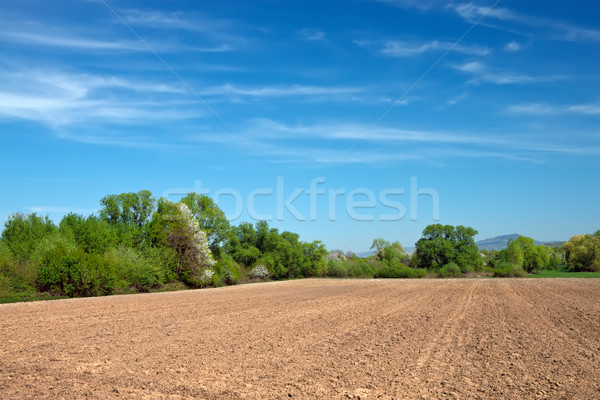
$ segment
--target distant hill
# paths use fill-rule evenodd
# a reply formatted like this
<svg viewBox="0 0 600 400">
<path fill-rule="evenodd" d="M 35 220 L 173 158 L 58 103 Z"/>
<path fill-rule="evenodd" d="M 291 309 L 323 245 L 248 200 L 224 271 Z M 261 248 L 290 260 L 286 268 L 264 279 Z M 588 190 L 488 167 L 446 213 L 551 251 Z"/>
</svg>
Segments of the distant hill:
<svg viewBox="0 0 600 400">
<path fill-rule="evenodd" d="M 522 235 L 516 233 L 512 233 L 514 234 L 503 235 L 495 237 L 482 240 L 476 242 L 476 244 L 480 250 L 486 249 L 489 250 L 502 250 L 506 248 L 508 244 L 509 240 L 517 238 Z M 535 245 L 546 245 L 552 247 L 556 247 L 561 245 L 565 242 L 559 241 L 543 242 L 535 240 Z"/>
<path fill-rule="evenodd" d="M 373 254 L 375 254 L 375 251 L 373 250 L 367 250 L 369 251 L 365 251 L 356 253 L 356 255 L 360 258 L 366 258 Z"/>
<path fill-rule="evenodd" d="M 522 235 L 516 233 L 508 234 L 482 240 L 475 242 L 480 250 L 486 249 L 489 250 L 501 250 L 506 248 L 508 244 L 509 240 L 513 240 L 517 238 Z"/>
</svg>

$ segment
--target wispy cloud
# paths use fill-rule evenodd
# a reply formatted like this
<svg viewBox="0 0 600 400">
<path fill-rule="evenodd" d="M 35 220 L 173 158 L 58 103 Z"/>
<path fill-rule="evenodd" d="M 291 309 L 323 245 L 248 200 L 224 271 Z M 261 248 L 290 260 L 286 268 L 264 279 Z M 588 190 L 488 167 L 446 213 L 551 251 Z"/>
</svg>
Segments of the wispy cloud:
<svg viewBox="0 0 600 400">
<path fill-rule="evenodd" d="M 429 41 L 412 41 L 390 40 L 375 41 L 365 40 L 355 40 L 354 43 L 359 46 L 368 48 L 384 55 L 396 57 L 414 57 L 429 52 L 438 52 L 445 51 L 453 45 L 453 42 L 435 40 Z M 453 51 L 464 54 L 483 56 L 488 54 L 492 51 L 488 47 L 476 45 L 458 45 L 454 47 Z"/>
<path fill-rule="evenodd" d="M 303 39 L 311 41 L 320 41 L 325 40 L 325 36 L 326 37 L 324 32 L 320 30 L 308 28 L 306 28 L 298 31 L 298 35 Z"/>
<path fill-rule="evenodd" d="M 31 120 L 47 124 L 54 128 L 68 124 L 91 122 L 142 122 L 191 118 L 196 118 L 203 114 L 192 100 L 187 101 L 181 98 L 183 88 L 158 82 L 145 82 L 112 76 L 104 76 L 24 69 L 19 72 L 0 72 L 0 117 L 7 118 Z M 118 96 L 114 95 L 117 90 Z"/>
<path fill-rule="evenodd" d="M 233 20 L 213 17 L 205 14 L 193 13 L 174 12 L 168 13 L 160 11 L 138 10 L 123 10 L 124 20 L 129 24 L 135 27 L 141 27 L 150 28 L 164 32 L 165 29 L 182 31 L 186 31 L 201 35 L 206 39 L 219 44 L 216 48 L 221 48 L 229 50 L 240 48 L 249 44 L 250 40 L 239 32 L 246 29 L 242 22 Z"/>
<path fill-rule="evenodd" d="M 509 22 L 544 30 L 549 38 L 557 40 L 572 41 L 600 41 L 600 30 L 583 27 L 572 24 L 559 20 L 522 14 L 507 8 L 497 7 L 486 15 L 486 20 L 495 20 L 501 22 Z M 488 6 L 482 6 L 472 2 L 466 3 L 452 3 L 445 7 L 454 11 L 467 21 L 472 22 L 478 19 L 488 10 Z M 493 25 L 483 21 L 484 24 L 494 28 L 512 31 L 514 27 Z"/>
<path fill-rule="evenodd" d="M 552 139 L 546 135 L 517 133 L 499 135 L 486 132 L 473 133 L 425 130 L 413 130 L 384 127 L 377 127 L 365 140 L 369 149 L 353 155 L 351 162 L 366 162 L 432 158 L 441 159 L 468 157 L 494 157 L 525 161 L 540 162 L 547 153 L 563 154 L 600 155 L 600 145 L 592 140 L 588 145 L 575 146 L 561 141 L 562 136 Z M 244 136 L 260 147 L 264 155 L 279 156 L 283 152 L 290 157 L 289 141 L 299 144 L 293 148 L 299 158 L 315 160 L 317 155 L 321 162 L 345 162 L 339 153 L 339 141 L 352 142 L 363 135 L 369 125 L 344 122 L 330 122 L 307 125 L 293 125 L 262 118 L 248 120 L 245 126 Z M 315 148 L 303 149 L 301 143 L 309 138 L 318 139 L 321 144 Z"/>
<path fill-rule="evenodd" d="M 443 6 L 448 2 L 445 0 L 375 0 L 381 3 L 389 4 L 397 7 L 404 8 L 416 8 L 422 10 L 428 10 L 437 7 Z"/>
<path fill-rule="evenodd" d="M 504 50 L 510 52 L 517 52 L 517 51 L 521 50 L 521 44 L 515 41 L 510 41 L 504 46 Z"/>
<path fill-rule="evenodd" d="M 75 49 L 98 50 L 108 50 L 113 51 L 117 50 L 134 51 L 142 51 L 144 48 L 139 41 L 129 40 L 102 40 L 72 36 L 65 36 L 53 34 L 47 32 L 41 33 L 18 31 L 4 31 L 0 33 L 0 40 L 23 44 L 38 45 L 48 47 L 59 47 Z"/>
<path fill-rule="evenodd" d="M 524 84 L 539 82 L 549 82 L 558 80 L 561 77 L 539 76 L 533 76 L 526 74 L 503 71 L 493 69 L 478 61 L 471 61 L 459 65 L 455 65 L 454 68 L 459 71 L 465 73 L 470 74 L 473 78 L 468 82 L 477 84 L 480 83 L 491 83 L 499 85 Z"/>
<path fill-rule="evenodd" d="M 446 105 L 451 106 L 453 106 L 457 104 L 466 98 L 467 98 L 467 93 L 464 92 L 459 95 L 451 98 L 446 101 Z"/>
<path fill-rule="evenodd" d="M 256 86 L 252 87 L 248 86 L 240 86 L 232 84 L 224 84 L 224 85 L 205 88 L 199 90 L 199 94 L 210 96 L 222 96 L 231 95 L 255 97 L 287 97 L 310 96 L 326 96 L 345 95 L 358 93 L 366 91 L 360 87 L 338 87 L 303 85 L 294 84 L 290 85 L 274 85 Z"/>
<path fill-rule="evenodd" d="M 519 114 L 540 115 L 549 115 L 553 114 L 556 115 L 569 114 L 592 115 L 600 115 L 600 103 L 579 104 L 571 105 L 552 105 L 541 103 L 528 103 L 524 104 L 510 105 L 507 110 L 511 113 Z"/>
</svg>

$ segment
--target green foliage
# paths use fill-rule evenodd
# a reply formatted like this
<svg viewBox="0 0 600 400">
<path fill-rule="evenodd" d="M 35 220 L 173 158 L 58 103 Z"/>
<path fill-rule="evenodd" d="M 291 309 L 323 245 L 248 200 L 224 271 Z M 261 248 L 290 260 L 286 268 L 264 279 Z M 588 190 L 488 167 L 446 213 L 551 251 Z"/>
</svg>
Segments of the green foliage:
<svg viewBox="0 0 600 400">
<path fill-rule="evenodd" d="M 161 269 L 161 276 L 164 283 L 174 283 L 178 278 L 177 273 L 179 257 L 176 251 L 169 247 L 149 247 L 143 249 L 141 253 L 146 260 L 151 264 Z"/>
<path fill-rule="evenodd" d="M 200 227 L 198 222 L 184 203 L 174 203 L 164 199 L 160 199 L 157 208 L 148 227 L 149 236 L 153 244 L 158 247 L 170 247 L 178 254 L 178 262 L 175 271 L 180 280 L 192 286 L 206 286 L 206 271 L 212 268 L 215 263 L 205 233 Z"/>
<path fill-rule="evenodd" d="M 423 236 L 416 244 L 416 255 L 413 265 L 422 268 L 436 270 L 449 263 L 453 262 L 459 265 L 462 271 L 482 270 L 483 265 L 483 261 L 474 240 L 477 231 L 470 227 L 435 224 L 427 226 L 423 232 Z"/>
<path fill-rule="evenodd" d="M 135 249 L 124 247 L 117 247 L 119 248 L 109 250 L 106 255 L 106 259 L 114 268 L 116 276 L 116 288 L 120 291 L 127 291 L 130 287 L 140 292 L 147 292 L 151 289 L 158 287 L 164 283 L 164 271 L 160 264 L 155 263 L 156 259 L 148 258 Z"/>
<path fill-rule="evenodd" d="M 327 268 L 324 256 L 328 253 L 322 243 L 317 241 L 310 243 L 299 241 L 299 235 L 289 232 L 280 233 L 276 228 L 269 228 L 267 221 L 260 221 L 255 225 L 245 222 L 231 228 L 224 246 L 224 252 L 230 255 L 237 262 L 246 266 L 262 265 L 267 268 L 271 277 L 275 279 L 280 279 L 313 276 L 322 276 L 326 274 Z"/>
<path fill-rule="evenodd" d="M 71 297 L 104 295 L 113 293 L 116 275 L 113 267 L 109 262 L 99 255 L 85 253 L 81 250 L 71 251 L 62 246 L 57 246 L 47 252 L 39 265 L 38 283 L 40 291 L 47 291 L 53 294 L 62 295 Z"/>
<path fill-rule="evenodd" d="M 494 270 L 494 277 L 524 277 L 528 275 L 521 266 L 508 262 L 501 262 Z"/>
<path fill-rule="evenodd" d="M 509 241 L 506 253 L 506 258 L 503 260 L 522 268 L 527 272 L 532 272 L 541 269 L 547 268 L 549 261 L 549 252 L 547 247 L 542 245 L 535 245 L 534 239 L 522 236 L 519 236 L 517 239 Z"/>
<path fill-rule="evenodd" d="M 399 242 L 390 242 L 380 238 L 373 240 L 371 250 L 376 249 L 376 259 L 379 261 L 385 262 L 386 264 L 394 267 L 398 267 L 402 264 L 407 265 L 409 264 L 409 256 L 404 250 L 402 246 Z"/>
<path fill-rule="evenodd" d="M 319 277 L 325 275 L 327 268 L 324 256 L 328 253 L 325 247 L 320 241 L 316 241 L 309 243 L 301 242 L 302 249 L 302 253 L 301 276 L 312 276 Z"/>
<path fill-rule="evenodd" d="M 376 269 L 383 268 L 383 264 L 379 262 L 373 262 L 363 259 L 350 259 L 348 260 L 332 260 L 327 263 L 327 269 L 325 275 L 329 277 L 337 277 L 341 278 L 345 277 L 356 278 L 373 278 Z"/>
<path fill-rule="evenodd" d="M 72 237 L 73 241 L 86 252 L 96 254 L 104 254 L 110 248 L 115 247 L 118 235 L 116 231 L 107 221 L 93 215 L 88 216 L 87 218 L 77 214 L 71 213 L 63 217 L 59 226 L 60 232 L 66 236 Z"/>
<path fill-rule="evenodd" d="M 586 234 L 584 235 L 577 235 L 571 238 L 564 246 L 567 268 L 572 271 L 600 271 L 600 230 L 593 235 Z"/>
<path fill-rule="evenodd" d="M 380 269 L 375 272 L 375 278 L 404 278 L 402 279 L 411 278 L 421 278 L 425 277 L 427 273 L 426 270 L 420 269 L 416 269 L 405 266 L 397 266 L 386 264 Z"/>
<path fill-rule="evenodd" d="M 148 220 L 151 216 L 155 207 L 155 201 L 150 191 L 142 190 L 138 192 L 124 193 L 117 195 L 109 195 L 102 198 L 100 202 L 102 207 L 100 213 L 101 218 L 112 224 L 121 223 L 127 225 L 135 225 L 141 228 Z"/>
<path fill-rule="evenodd" d="M 458 264 L 452 262 L 445 265 L 441 268 L 438 271 L 438 276 L 441 278 L 454 277 L 458 277 L 462 276 L 462 271 Z"/>
<path fill-rule="evenodd" d="M 518 266 L 522 266 L 524 261 L 524 257 L 523 248 L 520 241 L 510 239 L 506 251 L 506 261 L 513 264 Z"/>
<path fill-rule="evenodd" d="M 600 272 L 581 271 L 577 272 L 571 271 L 565 268 L 561 268 L 557 270 L 552 270 L 538 271 L 533 274 L 527 276 L 533 278 L 600 278 Z"/>
<path fill-rule="evenodd" d="M 187 205 L 193 216 L 200 223 L 200 228 L 206 232 L 207 237 L 211 250 L 215 255 L 219 254 L 221 245 L 225 242 L 230 226 L 223 211 L 218 206 L 210 197 L 200 194 L 194 193 L 190 193 L 180 201 Z"/>
<path fill-rule="evenodd" d="M 216 276 L 219 282 L 226 285 L 234 285 L 238 283 L 242 275 L 242 270 L 239 265 L 233 259 L 230 255 L 224 255 L 222 259 L 215 265 L 214 270 Z"/>
<path fill-rule="evenodd" d="M 10 216 L 6 222 L 4 231 L 2 233 L 2 240 L 8 247 L 17 260 L 23 261 L 30 257 L 40 240 L 49 235 L 57 230 L 57 228 L 48 217 L 44 218 L 34 213 L 26 215 L 18 213 Z"/>
</svg>

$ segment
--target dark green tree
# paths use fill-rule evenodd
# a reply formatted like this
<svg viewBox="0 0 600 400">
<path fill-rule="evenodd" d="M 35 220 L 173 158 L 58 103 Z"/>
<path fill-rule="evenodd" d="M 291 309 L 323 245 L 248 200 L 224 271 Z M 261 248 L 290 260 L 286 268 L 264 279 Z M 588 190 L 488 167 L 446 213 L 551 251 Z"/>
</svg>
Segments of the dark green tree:
<svg viewBox="0 0 600 400">
<path fill-rule="evenodd" d="M 475 229 L 469 227 L 435 224 L 427 226 L 424 230 L 422 238 L 416 243 L 416 266 L 419 268 L 424 268 L 437 270 L 445 265 L 453 262 L 459 265 L 463 272 L 475 270 L 479 270 L 482 266 L 483 262 L 473 237 L 478 233 Z"/>
</svg>

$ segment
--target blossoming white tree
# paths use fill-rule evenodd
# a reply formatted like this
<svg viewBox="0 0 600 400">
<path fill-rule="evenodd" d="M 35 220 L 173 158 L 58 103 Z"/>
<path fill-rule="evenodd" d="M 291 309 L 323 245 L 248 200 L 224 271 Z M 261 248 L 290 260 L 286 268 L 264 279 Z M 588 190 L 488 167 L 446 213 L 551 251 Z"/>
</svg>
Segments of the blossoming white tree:
<svg viewBox="0 0 600 400">
<path fill-rule="evenodd" d="M 183 203 L 174 203 L 165 199 L 160 199 L 158 206 L 158 210 L 153 219 L 153 233 L 162 242 L 175 250 L 179 258 L 178 262 L 177 273 L 182 281 L 195 286 L 205 285 L 213 274 L 212 268 L 216 263 L 211 252 L 205 231 L 201 229 L 199 223 L 193 216 L 187 205 Z"/>
</svg>

